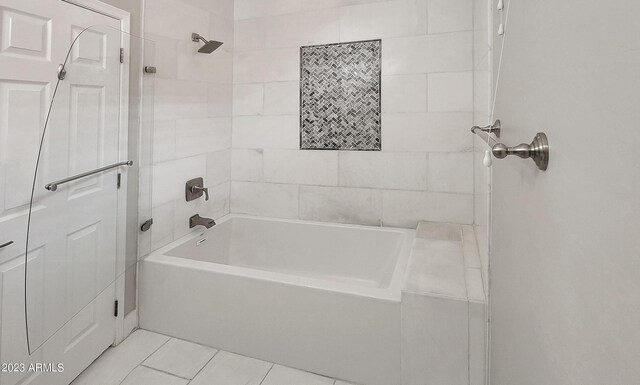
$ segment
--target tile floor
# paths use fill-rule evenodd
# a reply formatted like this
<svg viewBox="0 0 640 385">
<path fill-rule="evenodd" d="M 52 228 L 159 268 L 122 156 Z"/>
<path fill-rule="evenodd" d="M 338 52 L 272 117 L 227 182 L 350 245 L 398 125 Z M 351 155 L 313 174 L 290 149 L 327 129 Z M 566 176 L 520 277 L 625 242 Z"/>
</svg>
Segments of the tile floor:
<svg viewBox="0 0 640 385">
<path fill-rule="evenodd" d="M 223 351 L 144 330 L 137 330 L 118 346 L 107 350 L 72 383 L 72 385 L 226 385 L 355 385 L 349 383 L 291 368 Z"/>
</svg>

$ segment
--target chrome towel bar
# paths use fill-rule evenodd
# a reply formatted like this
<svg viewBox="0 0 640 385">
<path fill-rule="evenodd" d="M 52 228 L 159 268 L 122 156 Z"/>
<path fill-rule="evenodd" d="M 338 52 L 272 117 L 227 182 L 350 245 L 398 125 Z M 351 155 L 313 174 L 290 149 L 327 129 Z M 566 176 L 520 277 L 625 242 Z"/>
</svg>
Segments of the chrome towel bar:
<svg viewBox="0 0 640 385">
<path fill-rule="evenodd" d="M 45 185 L 45 189 L 52 191 L 56 191 L 59 185 L 65 184 L 70 182 L 76 180 L 83 178 L 105 171 L 122 166 L 133 166 L 133 161 L 129 160 L 102 167 L 94 170 L 79 174 L 63 179 Z"/>
</svg>

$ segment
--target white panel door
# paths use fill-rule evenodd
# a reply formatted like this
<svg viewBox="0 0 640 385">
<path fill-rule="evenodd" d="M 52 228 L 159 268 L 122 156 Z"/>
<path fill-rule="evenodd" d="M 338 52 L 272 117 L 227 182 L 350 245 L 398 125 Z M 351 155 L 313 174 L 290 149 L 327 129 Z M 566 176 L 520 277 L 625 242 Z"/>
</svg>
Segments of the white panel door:
<svg viewBox="0 0 640 385">
<path fill-rule="evenodd" d="M 113 312 L 115 296 L 117 205 L 117 169 L 61 186 L 54 193 L 44 189 L 45 183 L 117 162 L 120 113 L 120 69 L 119 52 L 121 37 L 118 20 L 60 1 L 27 2 L 20 0 L 0 0 L 0 244 L 13 239 L 14 244 L 0 250 L 0 361 L 63 363 L 66 369 L 62 374 L 41 373 L 0 373 L 0 384 L 14 384 L 29 377 L 28 383 L 67 384 L 115 340 L 115 319 Z M 30 358 L 26 353 L 23 294 L 25 237 L 29 198 L 40 135 L 53 90 L 57 65 L 63 62 L 72 43 L 87 26 L 97 26 L 82 33 L 71 49 L 67 63 L 67 77 L 59 85 L 44 143 L 36 187 L 29 242 L 27 297 L 31 346 L 35 352 Z"/>
</svg>

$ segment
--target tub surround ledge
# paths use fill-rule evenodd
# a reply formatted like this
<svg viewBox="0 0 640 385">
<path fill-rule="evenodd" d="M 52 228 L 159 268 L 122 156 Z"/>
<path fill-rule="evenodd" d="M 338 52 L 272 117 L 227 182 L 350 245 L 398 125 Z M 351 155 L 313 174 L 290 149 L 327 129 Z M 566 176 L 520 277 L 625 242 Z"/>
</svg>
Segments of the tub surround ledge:
<svg viewBox="0 0 640 385">
<path fill-rule="evenodd" d="M 484 384 L 485 341 L 484 326 L 485 296 L 483 288 L 478 251 L 474 228 L 468 225 L 428 222 L 421 222 L 418 226 L 411 253 L 405 282 L 401 293 L 402 331 L 402 385 L 409 385 L 446 383 L 453 385 Z"/>
</svg>

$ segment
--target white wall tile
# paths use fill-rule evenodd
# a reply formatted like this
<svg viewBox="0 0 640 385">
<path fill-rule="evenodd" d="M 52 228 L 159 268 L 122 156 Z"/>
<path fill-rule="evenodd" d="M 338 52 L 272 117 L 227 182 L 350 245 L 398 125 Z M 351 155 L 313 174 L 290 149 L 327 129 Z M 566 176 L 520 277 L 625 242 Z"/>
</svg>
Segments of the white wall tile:
<svg viewBox="0 0 640 385">
<path fill-rule="evenodd" d="M 233 77 L 235 83 L 246 83 L 299 80 L 300 74 L 300 67 L 299 48 L 290 48 L 274 49 L 251 51 L 239 51 L 234 54 L 233 68 L 234 66 Z"/>
<path fill-rule="evenodd" d="M 156 222 L 151 235 L 153 246 L 157 248 L 185 233 L 187 215 L 196 212 L 221 215 L 229 211 L 229 194 L 231 131 L 231 116 L 233 112 L 233 49 L 234 43 L 233 0 L 148 0 L 145 4 L 145 36 L 155 41 L 153 65 L 159 67 L 153 83 L 155 127 L 154 132 L 154 162 L 152 196 Z M 187 204 L 184 200 L 184 184 L 187 180 L 199 176 L 204 177 L 207 184 L 220 195 L 214 202 Z M 223 46 L 212 55 L 203 55 L 196 52 L 201 43 L 191 42 L 189 38 L 192 32 L 198 32 L 208 39 L 223 41 Z"/>
<path fill-rule="evenodd" d="M 158 120 L 154 122 L 153 139 L 153 162 L 158 163 L 175 159 L 176 129 L 176 124 L 175 120 Z"/>
<path fill-rule="evenodd" d="M 233 20 L 233 0 L 179 0 L 192 5 L 199 8 L 210 12 L 217 16 Z"/>
<path fill-rule="evenodd" d="M 154 82 L 154 118 L 157 120 L 164 120 L 180 118 L 184 118 L 207 117 L 209 113 L 208 108 L 208 87 L 207 83 L 157 78 Z"/>
<path fill-rule="evenodd" d="M 443 192 L 452 192 L 473 194 L 473 152 L 466 153 L 435 153 L 429 154 L 428 171 L 428 188 L 430 191 Z"/>
<path fill-rule="evenodd" d="M 244 19 L 260 17 L 265 15 L 267 5 L 264 0 L 234 0 L 234 16 L 235 20 L 240 20 Z"/>
<path fill-rule="evenodd" d="M 399 36 L 425 34 L 427 29 L 426 6 L 426 0 L 399 0 L 393 1 L 379 2 L 340 8 L 340 41 L 351 41 Z"/>
<path fill-rule="evenodd" d="M 208 117 L 226 117 L 232 115 L 233 95 L 233 86 L 230 84 L 214 84 L 209 86 L 208 91 Z"/>
<path fill-rule="evenodd" d="M 428 36 L 428 43 L 427 52 L 429 56 L 427 72 L 443 72 L 466 71 L 471 71 L 473 67 L 473 57 L 472 52 L 473 36 L 472 32 L 458 32 L 456 33 L 451 33 Z"/>
<path fill-rule="evenodd" d="M 485 299 L 484 293 L 482 276 L 480 268 L 465 268 L 465 278 L 467 286 L 467 296 L 469 300 L 480 303 L 484 303 Z"/>
<path fill-rule="evenodd" d="M 198 118 L 196 119 L 178 119 L 176 122 L 176 158 L 182 158 L 226 149 L 231 146 L 231 118 Z"/>
<path fill-rule="evenodd" d="M 264 114 L 269 115 L 299 115 L 300 107 L 300 82 L 295 81 L 293 82 L 286 82 L 266 83 L 264 86 Z"/>
<path fill-rule="evenodd" d="M 211 2 L 207 0 L 197 0 L 199 1 L 203 1 L 213 5 L 213 9 L 209 18 L 209 28 L 205 37 L 208 40 L 213 40 L 222 42 L 223 44 L 216 52 L 220 51 L 233 52 L 235 44 L 234 33 L 234 22 L 232 17 L 227 17 L 216 14 L 215 11 L 221 3 L 225 3 L 234 0 L 228 0 Z"/>
<path fill-rule="evenodd" d="M 472 150 L 473 145 L 473 139 L 469 131 L 473 121 L 472 113 L 428 113 L 426 114 L 382 114 L 382 147 L 384 151 L 413 151 L 436 152 L 460 152 Z"/>
<path fill-rule="evenodd" d="M 240 20 L 236 20 L 234 24 L 234 34 L 235 50 L 239 51 L 243 51 L 261 49 L 265 48 L 265 18 L 251 18 L 253 19 Z"/>
<path fill-rule="evenodd" d="M 427 108 L 427 79 L 426 75 L 396 75 L 392 76 L 382 76 L 382 112 L 426 112 Z"/>
<path fill-rule="evenodd" d="M 157 67 L 157 72 L 154 78 L 162 78 L 173 79 L 177 78 L 178 55 L 177 48 L 178 40 L 164 36 L 158 35 L 151 33 L 145 33 L 145 39 L 149 39 L 144 44 L 151 44 L 150 46 L 146 46 L 145 49 L 153 51 L 153 65 Z M 153 43 L 149 42 L 150 39 Z"/>
<path fill-rule="evenodd" d="M 335 151 L 316 151 L 308 150 L 304 151 L 296 150 L 270 150 L 264 150 L 264 181 L 272 183 L 307 184 L 316 185 L 337 185 L 338 179 L 338 153 Z"/>
<path fill-rule="evenodd" d="M 467 289 L 465 279 L 465 272 L 461 242 L 418 238 L 414 241 L 404 289 L 413 293 L 426 294 L 466 300 L 467 296 Z"/>
<path fill-rule="evenodd" d="M 263 167 L 263 149 L 248 149 L 234 148 L 232 151 L 232 164 L 231 179 L 235 181 L 251 181 L 260 182 L 264 180 Z"/>
<path fill-rule="evenodd" d="M 235 3 L 235 15 L 236 20 L 250 18 L 299 12 L 301 9 L 301 5 L 299 0 L 237 0 Z"/>
<path fill-rule="evenodd" d="M 247 116 L 233 118 L 233 144 L 234 148 L 266 148 L 295 149 L 299 148 L 299 118 L 296 116 Z"/>
<path fill-rule="evenodd" d="M 427 156 L 423 153 L 401 153 L 379 152 L 339 152 L 339 181 L 341 186 L 396 189 L 417 190 L 427 190 Z"/>
<path fill-rule="evenodd" d="M 235 181 L 231 183 L 231 208 L 232 212 L 271 217 L 288 218 L 298 218 L 298 186 L 292 185 L 246 182 L 239 182 Z"/>
<path fill-rule="evenodd" d="M 177 5 L 175 0 L 147 0 L 145 3 L 145 33 L 149 33 L 176 39 L 183 36 L 188 40 L 193 31 L 202 31 L 203 35 L 208 30 L 209 24 L 209 13 L 197 7 L 181 2 Z"/>
<path fill-rule="evenodd" d="M 469 71 L 473 69 L 472 50 L 472 32 L 461 32 L 435 35 L 412 36 L 384 39 L 382 53 L 382 70 L 384 75 L 401 74 L 411 74 L 452 71 Z"/>
<path fill-rule="evenodd" d="M 151 229 L 151 245 L 153 250 L 157 249 L 173 241 L 173 229 L 174 207 L 173 200 L 152 208 L 154 223 Z"/>
<path fill-rule="evenodd" d="M 428 0 L 428 34 L 457 31 L 468 31 L 473 29 L 473 0 Z"/>
<path fill-rule="evenodd" d="M 318 44 L 329 43 L 336 43 L 339 39 L 339 15 L 337 9 L 327 9 L 310 12 L 298 13 L 269 17 L 264 19 L 265 27 L 265 48 L 295 47 Z"/>
<path fill-rule="evenodd" d="M 227 150 L 218 151 L 207 154 L 207 171 L 204 182 L 206 186 L 215 186 L 230 180 L 231 156 L 231 149 L 225 149 Z"/>
<path fill-rule="evenodd" d="M 322 220 L 355 221 L 378 225 L 382 215 L 383 191 L 366 189 L 402 189 L 425 192 L 429 189 L 427 152 L 462 152 L 470 150 L 473 142 L 468 130 L 473 123 L 472 114 L 457 112 L 465 110 L 459 97 L 467 91 L 471 99 L 473 84 L 466 88 L 448 78 L 451 89 L 445 88 L 445 99 L 432 105 L 428 94 L 441 99 L 441 95 L 428 85 L 427 74 L 434 75 L 472 70 L 473 36 L 469 29 L 461 27 L 464 17 L 449 21 L 446 6 L 430 8 L 441 11 L 435 22 L 445 26 L 437 34 L 427 35 L 427 22 L 428 17 L 427 0 L 236 0 L 235 5 L 234 42 L 237 49 L 234 53 L 234 92 L 231 179 L 241 181 L 263 181 L 273 183 L 324 185 L 341 185 L 361 188 L 337 188 L 320 192 L 320 187 L 300 186 L 301 194 L 315 190 L 315 200 L 307 199 L 307 212 L 321 206 L 328 211 L 308 216 Z M 339 181 L 335 177 L 334 160 L 337 153 L 299 151 L 299 46 L 362 39 L 383 39 L 382 141 L 383 151 L 375 153 L 340 153 L 340 161 L 344 160 L 344 166 L 339 172 Z M 447 194 L 430 194 L 430 200 L 436 201 L 433 215 L 426 218 L 459 218 L 468 206 L 445 207 Z M 340 203 L 337 196 L 357 205 L 355 197 L 369 196 L 380 205 L 377 209 L 364 208 L 364 219 Z M 429 210 L 409 208 L 390 219 L 405 226 Z M 433 188 L 450 188 L 456 191 L 464 178 L 458 173 L 448 179 L 439 178 Z M 259 205 L 252 214 L 258 214 L 267 209 Z M 455 113 L 431 113 L 428 108 Z M 251 184 L 231 188 L 246 191 Z M 250 205 L 244 205 L 245 212 L 251 211 Z"/>
<path fill-rule="evenodd" d="M 300 218 L 310 220 L 360 224 L 377 226 L 380 225 L 382 205 L 382 200 L 380 190 L 337 187 L 300 186 Z"/>
<path fill-rule="evenodd" d="M 379 2 L 388 0 L 299 0 L 301 4 L 302 10 L 310 10 L 328 8 L 340 7 L 371 3 Z"/>
<path fill-rule="evenodd" d="M 402 385 L 446 384 L 451 385 L 468 385 L 468 317 L 467 302 L 419 295 L 403 292 L 402 299 Z"/>
<path fill-rule="evenodd" d="M 424 221 L 449 222 L 467 224 L 472 223 L 473 217 L 473 196 L 470 194 L 459 194 L 389 190 L 383 191 L 383 221 L 385 225 L 410 228 L 416 228 L 418 221 Z"/>
<path fill-rule="evenodd" d="M 473 72 L 456 72 L 454 73 L 436 73 L 428 75 L 428 108 L 429 112 L 464 111 L 473 111 Z"/>
<path fill-rule="evenodd" d="M 485 385 L 485 330 L 486 326 L 485 303 L 469 302 L 469 385 Z"/>
<path fill-rule="evenodd" d="M 206 172 L 206 156 L 202 155 L 162 163 L 154 165 L 153 174 L 153 207 L 173 200 L 183 196 L 185 183 L 189 180 L 196 177 L 205 176 Z"/>
<path fill-rule="evenodd" d="M 206 82 L 222 84 L 231 82 L 232 77 L 233 57 L 232 53 L 222 49 L 218 49 L 212 54 L 202 54 L 197 51 L 203 44 L 194 42 L 189 39 L 185 39 L 177 44 L 178 59 L 177 78 L 180 80 L 188 80 L 198 82 Z"/>
<path fill-rule="evenodd" d="M 206 205 L 204 212 L 207 217 L 216 218 L 220 218 L 230 213 L 230 182 L 228 181 L 213 187 L 210 191 L 211 199 Z"/>
<path fill-rule="evenodd" d="M 258 115 L 263 113 L 263 101 L 264 97 L 263 92 L 263 86 L 260 84 L 236 84 L 233 88 L 233 116 L 250 115 Z"/>
</svg>

